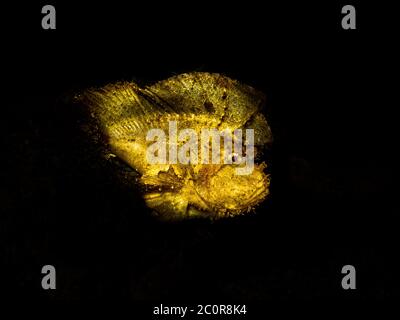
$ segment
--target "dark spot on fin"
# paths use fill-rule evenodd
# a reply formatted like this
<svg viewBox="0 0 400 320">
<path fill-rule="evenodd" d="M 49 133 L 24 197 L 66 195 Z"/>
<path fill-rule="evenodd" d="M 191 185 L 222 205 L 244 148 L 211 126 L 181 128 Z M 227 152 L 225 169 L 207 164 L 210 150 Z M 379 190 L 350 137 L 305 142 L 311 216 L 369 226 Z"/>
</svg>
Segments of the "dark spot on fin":
<svg viewBox="0 0 400 320">
<path fill-rule="evenodd" d="M 204 104 L 204 106 L 207 111 L 207 112 L 212 113 L 216 112 L 215 111 L 214 104 L 213 106 L 212 102 L 208 101 L 205 101 Z"/>
</svg>

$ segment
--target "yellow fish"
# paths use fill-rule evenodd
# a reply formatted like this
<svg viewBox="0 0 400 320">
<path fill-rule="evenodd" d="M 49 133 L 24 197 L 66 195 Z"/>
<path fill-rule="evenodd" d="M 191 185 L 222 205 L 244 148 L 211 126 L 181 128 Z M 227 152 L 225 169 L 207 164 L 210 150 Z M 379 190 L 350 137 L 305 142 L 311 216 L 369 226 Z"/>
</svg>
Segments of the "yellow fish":
<svg viewBox="0 0 400 320">
<path fill-rule="evenodd" d="M 269 175 L 265 173 L 266 166 L 265 162 L 255 163 L 248 174 L 238 174 L 237 168 L 243 167 L 243 163 L 205 161 L 207 154 L 202 152 L 204 148 L 212 147 L 208 139 L 199 143 L 199 150 L 190 149 L 189 160 L 183 163 L 177 160 L 177 153 L 184 157 L 188 155 L 185 151 L 179 151 L 188 140 L 178 140 L 179 130 L 188 128 L 194 137 L 202 137 L 202 130 L 207 129 L 232 134 L 233 140 L 238 129 L 253 129 L 254 151 L 256 161 L 261 150 L 272 142 L 272 134 L 267 121 L 261 111 L 266 100 L 263 94 L 249 86 L 242 84 L 223 75 L 199 72 L 193 72 L 175 76 L 149 86 L 141 87 L 132 82 L 121 82 L 87 90 L 77 96 L 77 100 L 87 108 L 96 132 L 96 139 L 100 138 L 110 156 L 117 157 L 138 172 L 139 176 L 137 180 L 147 206 L 153 210 L 154 214 L 162 219 L 173 220 L 195 217 L 205 217 L 213 219 L 236 216 L 250 211 L 268 196 L 270 182 Z M 166 133 L 163 140 L 158 141 L 158 147 L 166 147 L 156 152 L 156 156 L 164 155 L 168 158 L 167 162 L 150 163 L 148 155 L 149 148 L 155 141 L 149 141 L 149 133 L 153 128 Z M 223 144 L 219 159 L 229 159 L 241 156 Z M 250 146 L 242 143 L 244 153 L 249 152 Z M 171 133 L 171 124 L 178 131 Z M 202 154 L 199 158 L 193 157 Z"/>
</svg>

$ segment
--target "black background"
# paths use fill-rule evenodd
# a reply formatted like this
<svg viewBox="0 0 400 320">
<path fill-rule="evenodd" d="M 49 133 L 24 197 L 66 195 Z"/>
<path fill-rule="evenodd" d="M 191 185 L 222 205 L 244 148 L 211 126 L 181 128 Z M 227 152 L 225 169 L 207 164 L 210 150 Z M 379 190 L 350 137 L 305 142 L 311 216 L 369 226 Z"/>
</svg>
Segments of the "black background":
<svg viewBox="0 0 400 320">
<path fill-rule="evenodd" d="M 155 303 L 259 303 L 273 299 L 369 299 L 383 299 L 394 295 L 392 279 L 395 231 L 394 215 L 395 193 L 395 100 L 390 99 L 395 87 L 395 36 L 392 10 L 384 5 L 353 3 L 357 11 L 357 30 L 343 30 L 340 23 L 342 3 L 268 3 L 264 5 L 248 2 L 161 4 L 129 1 L 124 4 L 113 1 L 107 4 L 53 3 L 57 11 L 57 30 L 41 30 L 41 6 L 48 3 L 16 4 L 2 9 L 2 51 L 3 55 L 2 116 L 3 162 L 1 173 L 0 260 L 5 267 L 0 280 L 4 296 L 13 300 L 71 301 L 110 300 Z M 65 96 L 76 90 L 120 80 L 155 81 L 177 74 L 192 71 L 219 72 L 257 88 L 267 95 L 267 114 L 275 139 L 271 159 L 271 197 L 258 208 L 256 214 L 224 221 L 191 221 L 167 224 L 154 221 L 136 193 L 118 184 L 111 177 L 113 168 L 94 165 L 87 157 L 85 146 L 75 131 L 79 119 L 61 107 Z M 57 271 L 57 289 L 46 291 L 41 288 L 41 266 L 53 264 Z M 355 265 L 357 272 L 357 289 L 345 291 L 341 286 L 341 268 L 347 264 Z"/>
</svg>

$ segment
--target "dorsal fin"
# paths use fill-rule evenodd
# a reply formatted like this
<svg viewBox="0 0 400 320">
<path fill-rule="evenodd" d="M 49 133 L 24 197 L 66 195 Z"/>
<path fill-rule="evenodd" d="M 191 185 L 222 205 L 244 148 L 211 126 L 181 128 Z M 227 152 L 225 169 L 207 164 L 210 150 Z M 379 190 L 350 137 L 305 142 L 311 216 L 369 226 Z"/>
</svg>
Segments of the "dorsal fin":
<svg viewBox="0 0 400 320">
<path fill-rule="evenodd" d="M 265 101 L 264 95 L 251 87 L 238 82 L 222 75 L 218 74 L 199 72 L 187 73 L 172 77 L 163 81 L 158 82 L 148 88 L 151 92 L 173 108 L 176 113 L 187 112 L 197 114 L 211 114 L 220 119 L 221 127 L 241 127 L 255 113 L 260 110 Z"/>
<path fill-rule="evenodd" d="M 208 114 L 219 120 L 220 129 L 229 128 L 238 128 L 242 126 L 258 111 L 265 101 L 264 95 L 251 87 L 240 83 L 227 77 L 218 74 L 195 72 L 178 75 L 156 83 L 153 85 L 141 88 L 134 83 L 126 82 L 120 82 L 97 89 L 88 89 L 81 95 L 79 100 L 84 104 L 89 106 L 90 111 L 102 126 L 109 126 L 123 123 L 127 121 L 131 122 L 129 126 L 132 130 L 140 130 L 146 127 L 145 122 L 150 118 L 154 119 L 167 113 L 171 116 L 175 114 Z"/>
</svg>

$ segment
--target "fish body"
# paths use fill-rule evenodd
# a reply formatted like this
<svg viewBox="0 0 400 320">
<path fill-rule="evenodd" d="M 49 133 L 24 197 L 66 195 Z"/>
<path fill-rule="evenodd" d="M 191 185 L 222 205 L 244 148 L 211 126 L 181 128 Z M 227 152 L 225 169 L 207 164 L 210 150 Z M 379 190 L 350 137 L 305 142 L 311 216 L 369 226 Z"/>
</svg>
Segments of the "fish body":
<svg viewBox="0 0 400 320">
<path fill-rule="evenodd" d="M 257 152 L 272 142 L 271 129 L 261 111 L 265 101 L 264 95 L 251 87 L 219 74 L 195 72 L 180 75 L 158 82 L 150 86 L 141 87 L 132 82 L 121 82 L 107 85 L 101 88 L 88 89 L 78 96 L 78 100 L 86 107 L 101 134 L 104 144 L 110 152 L 137 171 L 140 177 L 137 181 L 141 187 L 146 204 L 162 219 L 181 219 L 191 217 L 207 217 L 213 219 L 238 215 L 248 212 L 267 197 L 269 193 L 269 175 L 265 174 L 266 162 L 256 163 L 250 174 L 244 175 L 237 174 L 238 163 L 204 163 L 205 156 L 200 155 L 202 148 L 210 141 L 199 141 L 198 147 L 199 161 L 190 160 L 187 164 L 171 160 L 171 151 L 181 148 L 185 143 L 175 137 L 172 143 L 171 123 L 175 125 L 178 135 L 180 130 L 187 129 L 196 137 L 202 137 L 203 129 L 232 133 L 241 130 L 252 129 L 254 133 L 254 145 Z M 153 128 L 166 133 L 166 139 L 164 143 L 168 161 L 164 163 L 152 163 L 148 161 L 149 133 Z M 223 144 L 221 157 L 229 151 Z"/>
</svg>

